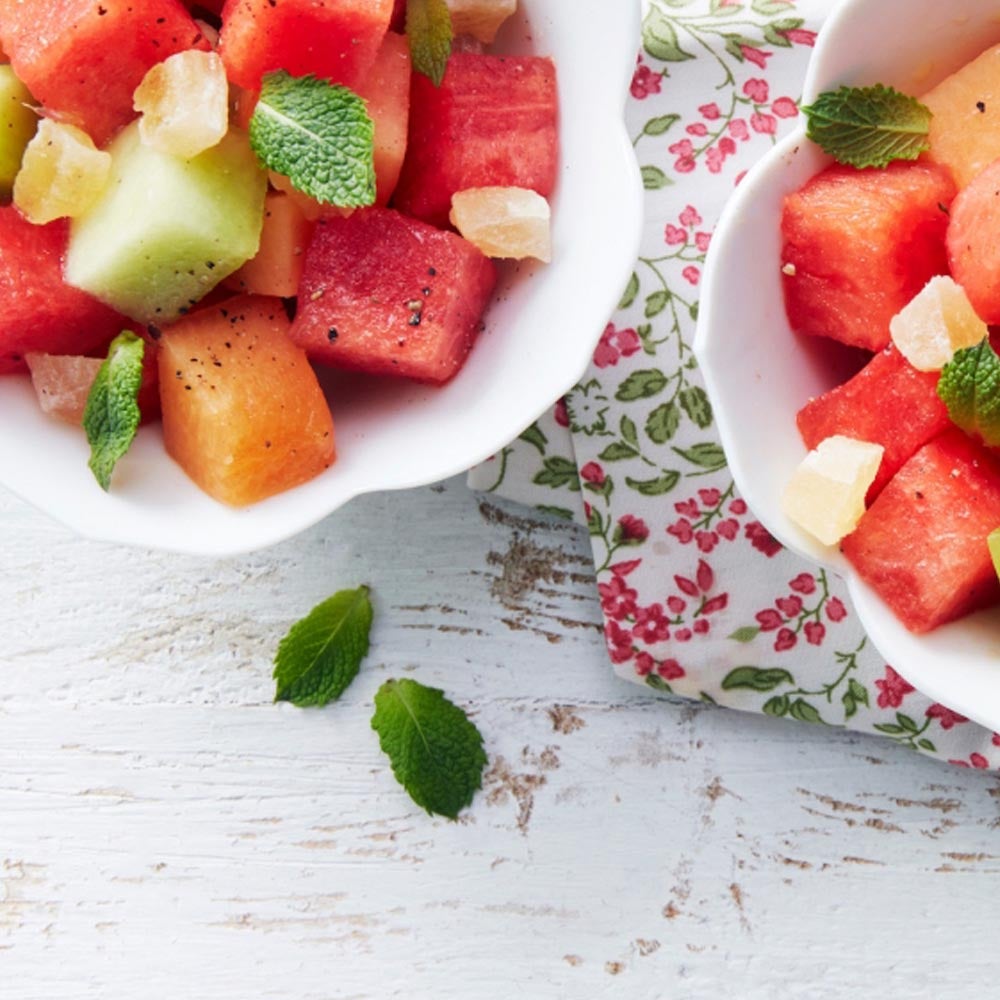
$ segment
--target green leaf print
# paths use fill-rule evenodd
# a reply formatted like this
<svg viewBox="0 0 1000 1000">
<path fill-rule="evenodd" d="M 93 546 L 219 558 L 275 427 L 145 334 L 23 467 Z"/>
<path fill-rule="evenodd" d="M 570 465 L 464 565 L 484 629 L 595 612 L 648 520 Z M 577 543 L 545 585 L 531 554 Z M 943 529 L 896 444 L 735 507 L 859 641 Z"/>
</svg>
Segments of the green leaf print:
<svg viewBox="0 0 1000 1000">
<path fill-rule="evenodd" d="M 623 310 L 632 305 L 640 289 L 639 280 L 637 274 L 633 272 L 618 304 L 618 309 Z"/>
<path fill-rule="evenodd" d="M 636 449 L 624 442 L 614 442 L 606 447 L 598 456 L 602 461 L 611 462 L 619 461 L 637 457 L 639 453 Z"/>
<path fill-rule="evenodd" d="M 659 496 L 669 492 L 674 489 L 680 479 L 680 473 L 674 470 L 669 470 L 663 475 L 657 478 L 649 480 L 637 480 L 626 476 L 626 484 L 632 489 L 645 496 Z"/>
<path fill-rule="evenodd" d="M 628 416 L 623 415 L 620 422 L 620 432 L 623 438 L 632 445 L 638 445 L 638 435 L 635 423 Z"/>
<path fill-rule="evenodd" d="M 789 710 L 791 717 L 799 721 L 816 724 L 822 724 L 823 720 L 818 710 L 812 705 L 800 698 L 791 703 Z"/>
<path fill-rule="evenodd" d="M 671 296 L 669 291 L 660 290 L 647 297 L 645 305 L 645 310 L 644 314 L 646 318 L 652 318 L 660 314 L 666 308 L 670 301 Z"/>
<path fill-rule="evenodd" d="M 673 183 L 662 169 L 653 165 L 643 165 L 641 168 L 641 175 L 645 190 L 658 190 L 673 184 Z"/>
<path fill-rule="evenodd" d="M 654 369 L 643 369 L 632 373 L 620 384 L 615 396 L 618 401 L 629 402 L 654 396 L 661 392 L 667 385 L 668 379 L 661 371 Z"/>
<path fill-rule="evenodd" d="M 713 442 L 704 442 L 687 449 L 675 448 L 674 451 L 693 464 L 710 471 L 715 471 L 725 467 L 727 463 L 725 455 L 720 445 Z"/>
<path fill-rule="evenodd" d="M 780 695 L 772 698 L 765 702 L 762 708 L 763 713 L 769 715 L 776 717 L 784 717 L 788 712 L 790 703 L 788 697 L 784 695 Z"/>
<path fill-rule="evenodd" d="M 548 486 L 554 489 L 565 487 L 575 491 L 580 490 L 577 468 L 574 462 L 562 457 L 555 456 L 545 459 L 543 470 L 536 474 L 533 481 L 536 485 Z"/>
<path fill-rule="evenodd" d="M 655 408 L 648 416 L 645 426 L 646 433 L 652 442 L 656 444 L 663 444 L 672 439 L 676 433 L 680 422 L 680 416 L 677 406 L 671 401 Z"/>
<path fill-rule="evenodd" d="M 711 404 L 704 389 L 699 386 L 691 386 L 681 391 L 678 398 L 680 406 L 692 421 L 702 430 L 707 429 L 713 423 L 713 414 Z"/>
<path fill-rule="evenodd" d="M 788 671 L 780 668 L 763 668 L 751 666 L 743 666 L 734 669 L 724 678 L 721 685 L 724 690 L 749 689 L 761 692 L 768 692 L 785 683 L 794 683 L 794 679 Z"/>
<path fill-rule="evenodd" d="M 650 119 L 651 120 L 647 121 L 643 129 L 644 134 L 651 136 L 659 136 L 664 134 L 675 124 L 682 119 L 679 114 L 667 114 Z"/>
<path fill-rule="evenodd" d="M 544 456 L 548 440 L 546 436 L 536 423 L 527 428 L 518 438 L 532 445 Z"/>
<path fill-rule="evenodd" d="M 643 21 L 642 30 L 643 45 L 646 52 L 652 57 L 668 62 L 680 62 L 690 60 L 695 57 L 681 47 L 676 30 L 670 17 L 657 6 L 651 5 Z"/>
</svg>

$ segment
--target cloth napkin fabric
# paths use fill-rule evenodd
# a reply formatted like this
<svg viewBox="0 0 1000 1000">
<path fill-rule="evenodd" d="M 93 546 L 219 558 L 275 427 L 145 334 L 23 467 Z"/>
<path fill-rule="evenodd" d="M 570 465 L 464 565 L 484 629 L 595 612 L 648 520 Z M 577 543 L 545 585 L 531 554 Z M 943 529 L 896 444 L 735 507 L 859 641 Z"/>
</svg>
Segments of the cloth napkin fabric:
<svg viewBox="0 0 1000 1000">
<path fill-rule="evenodd" d="M 585 525 L 592 542 L 610 659 L 619 675 L 661 691 L 779 717 L 879 733 L 890 740 L 961 766 L 986 769 L 1000 766 L 1000 738 L 915 690 L 867 640 L 840 579 L 786 551 L 767 532 L 735 490 L 692 350 L 702 267 L 721 208 L 748 168 L 797 123 L 802 80 L 819 29 L 832 0 L 648 0 L 626 116 L 645 184 L 645 230 L 635 271 L 581 381 L 519 438 L 469 475 L 469 484 Z"/>
</svg>

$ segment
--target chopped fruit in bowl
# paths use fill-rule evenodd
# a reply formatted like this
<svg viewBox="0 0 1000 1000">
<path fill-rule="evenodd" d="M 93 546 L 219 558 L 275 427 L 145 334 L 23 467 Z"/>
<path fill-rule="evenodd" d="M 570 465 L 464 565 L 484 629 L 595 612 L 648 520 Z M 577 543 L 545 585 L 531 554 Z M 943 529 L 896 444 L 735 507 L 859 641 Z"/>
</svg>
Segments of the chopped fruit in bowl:
<svg viewBox="0 0 1000 1000">
<path fill-rule="evenodd" d="M 324 6 L 301 0 L 240 0 L 192 5 L 176 0 L 91 4 L 82 0 L 13 0 L 0 11 L 0 288 L 8 304 L 0 319 L 0 482 L 86 535 L 207 555 L 259 548 L 308 527 L 359 493 L 430 483 L 481 462 L 518 434 L 578 378 L 628 277 L 639 239 L 641 180 L 621 117 L 638 33 L 638 10 L 611 11 L 599 0 L 445 0 L 337 0 Z"/>
<path fill-rule="evenodd" d="M 994 4 L 982 0 L 959 0 L 944 7 L 929 0 L 845 0 L 836 6 L 819 38 L 805 86 L 803 123 L 740 183 L 712 239 L 696 344 L 734 479 L 751 507 L 779 541 L 845 576 L 862 624 L 888 662 L 928 695 L 996 729 L 1000 725 L 1000 361 L 990 327 L 1000 320 L 1000 212 L 995 205 L 1000 172 L 1000 28 Z"/>
</svg>

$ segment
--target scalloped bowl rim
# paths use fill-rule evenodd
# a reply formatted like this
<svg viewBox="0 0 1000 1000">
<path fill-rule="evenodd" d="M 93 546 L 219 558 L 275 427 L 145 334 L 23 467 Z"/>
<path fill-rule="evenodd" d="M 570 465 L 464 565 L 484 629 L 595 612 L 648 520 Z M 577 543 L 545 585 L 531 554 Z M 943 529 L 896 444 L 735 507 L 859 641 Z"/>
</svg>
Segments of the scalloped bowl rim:
<svg viewBox="0 0 1000 1000">
<path fill-rule="evenodd" d="M 264 548 L 305 530 L 360 494 L 425 485 L 455 475 L 488 458 L 513 439 L 578 381 L 627 281 L 638 252 L 643 216 L 643 183 L 624 121 L 624 107 L 640 32 L 640 0 L 623 9 L 600 0 L 521 0 L 519 12 L 498 35 L 498 51 L 550 54 L 556 62 L 560 105 L 560 166 L 553 204 L 553 263 L 503 263 L 500 284 L 477 343 L 464 369 L 442 389 L 320 372 L 334 413 L 338 445 L 338 462 L 311 482 L 248 508 L 232 510 L 201 494 L 164 452 L 158 427 L 144 427 L 118 471 L 111 494 L 102 493 L 86 468 L 87 446 L 80 433 L 40 414 L 27 376 L 0 379 L 0 426 L 18 429 L 0 434 L 0 485 L 87 538 L 215 558 Z"/>
<path fill-rule="evenodd" d="M 996 609 L 980 612 L 921 636 L 908 632 L 875 593 L 856 575 L 839 550 L 823 546 L 789 521 L 781 509 L 780 490 L 805 452 L 795 426 L 795 414 L 808 398 L 840 381 L 827 364 L 823 345 L 793 335 L 785 317 L 780 281 L 780 236 L 774 221 L 780 217 L 780 200 L 830 161 L 806 139 L 804 123 L 776 146 L 745 177 L 723 211 L 706 263 L 695 350 L 715 412 L 719 431 L 735 483 L 757 517 L 788 549 L 843 577 L 865 632 L 889 664 L 924 694 L 995 730 L 1000 729 L 1000 614 Z M 843 0 L 831 13 L 818 38 L 804 85 L 803 104 L 821 91 L 840 84 L 886 83 L 920 94 L 971 57 L 1000 40 L 1000 10 L 983 0 L 951 0 L 945 12 L 935 0 Z M 885 37 L 893 37 L 893 46 L 884 46 Z"/>
</svg>

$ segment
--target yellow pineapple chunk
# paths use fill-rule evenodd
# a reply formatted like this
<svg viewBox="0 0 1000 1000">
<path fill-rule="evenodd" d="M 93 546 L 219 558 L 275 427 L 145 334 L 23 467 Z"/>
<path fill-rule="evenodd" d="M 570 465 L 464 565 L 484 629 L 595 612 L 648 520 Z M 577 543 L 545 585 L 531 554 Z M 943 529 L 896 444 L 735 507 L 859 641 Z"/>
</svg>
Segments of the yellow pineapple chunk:
<svg viewBox="0 0 1000 1000">
<path fill-rule="evenodd" d="M 884 450 L 883 446 L 838 435 L 834 435 L 823 440 L 798 466 L 786 488 L 782 499 L 784 511 L 789 518 L 824 544 L 833 545 L 855 529 L 865 510 L 865 496 L 878 470 Z"/>
<path fill-rule="evenodd" d="M 107 184 L 111 165 L 111 155 L 97 149 L 88 135 L 78 127 L 42 118 L 34 136 L 27 146 L 13 188 L 13 202 L 29 221 L 36 224 L 44 224 L 62 217 L 75 217 L 84 213 L 96 200 Z"/>
<path fill-rule="evenodd" d="M 445 0 L 451 16 L 453 32 L 456 36 L 470 35 L 482 42 L 488 44 L 492 43 L 501 24 L 516 11 L 517 0 Z"/>
<path fill-rule="evenodd" d="M 142 114 L 139 124 L 140 141 L 153 149 L 183 159 L 190 159 L 219 143 L 227 132 L 229 113 L 229 90 L 221 57 L 217 53 L 188 50 L 173 55 L 150 69 L 134 93 L 133 107 Z"/>
<path fill-rule="evenodd" d="M 450 219 L 461 235 L 489 257 L 521 259 L 531 256 L 548 263 L 551 259 L 550 208 L 545 198 L 532 190 L 514 187 L 480 187 L 456 192 L 453 197 Z"/>
<path fill-rule="evenodd" d="M 923 371 L 940 370 L 949 362 L 956 351 L 979 344 L 988 334 L 987 326 L 974 311 L 963 288 L 948 275 L 933 277 L 918 294 L 890 321 L 890 334 L 895 345 L 914 368 Z"/>
<path fill-rule="evenodd" d="M 933 114 L 930 126 L 928 158 L 950 169 L 959 189 L 963 188 L 988 165 L 1000 156 L 1000 46 L 994 46 L 958 70 L 920 98 Z"/>
</svg>

